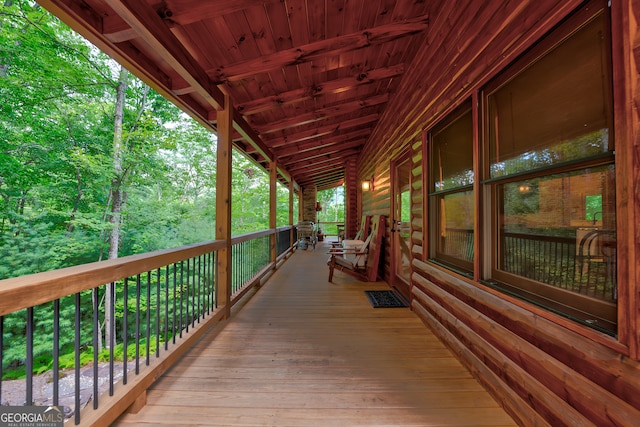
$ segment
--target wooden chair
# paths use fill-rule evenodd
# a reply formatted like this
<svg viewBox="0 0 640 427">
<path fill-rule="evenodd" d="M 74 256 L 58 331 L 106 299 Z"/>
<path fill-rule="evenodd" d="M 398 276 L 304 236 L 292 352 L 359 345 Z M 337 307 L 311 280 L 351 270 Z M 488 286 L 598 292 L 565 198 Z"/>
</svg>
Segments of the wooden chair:
<svg viewBox="0 0 640 427">
<path fill-rule="evenodd" d="M 386 224 L 384 216 L 374 216 L 371 221 L 371 231 L 361 246 L 355 250 L 337 249 L 331 249 L 329 253 L 331 255 L 328 262 L 329 270 L 329 277 L 328 282 L 332 281 L 334 270 L 338 270 L 355 277 L 363 281 L 372 282 L 377 280 L 380 255 L 382 248 L 382 238 L 385 232 L 385 226 Z M 349 255 L 349 258 L 344 257 Z"/>
<path fill-rule="evenodd" d="M 364 241 L 368 237 L 371 225 L 371 220 L 372 216 L 368 215 L 363 215 L 360 224 L 360 228 L 356 234 L 352 239 L 347 239 L 343 238 L 338 241 L 331 241 L 330 243 L 333 248 L 337 248 L 343 246 L 343 241 L 355 240 L 359 240 Z"/>
</svg>

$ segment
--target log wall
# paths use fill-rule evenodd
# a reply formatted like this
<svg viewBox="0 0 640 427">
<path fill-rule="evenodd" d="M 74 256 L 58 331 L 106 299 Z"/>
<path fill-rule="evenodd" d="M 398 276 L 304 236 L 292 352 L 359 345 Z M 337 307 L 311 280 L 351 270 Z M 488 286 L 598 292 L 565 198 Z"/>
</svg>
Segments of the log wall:
<svg viewBox="0 0 640 427">
<path fill-rule="evenodd" d="M 434 2 L 429 28 L 421 50 L 408 70 L 398 93 L 393 96 L 387 114 L 383 116 L 360 159 L 358 177 L 374 177 L 374 191 L 362 195 L 363 213 L 390 215 L 390 159 L 409 144 L 412 150 L 412 308 L 448 345 L 496 398 L 521 425 L 577 426 L 581 425 L 628 426 L 640 424 L 640 266 L 640 224 L 640 118 L 638 110 L 640 99 L 640 35 L 636 25 L 640 19 L 640 2 L 632 0 L 613 1 L 611 6 L 617 158 L 616 166 L 625 178 L 620 186 L 618 226 L 628 238 L 618 243 L 620 291 L 624 293 L 619 305 L 619 334 L 615 339 L 483 286 L 479 281 L 459 276 L 426 260 L 427 197 L 423 161 L 426 157 L 422 133 L 467 99 L 476 99 L 479 89 L 583 3 L 576 0 L 536 0 L 513 2 L 481 2 L 469 0 L 464 2 Z M 388 249 L 386 245 L 384 278 L 389 279 Z"/>
</svg>

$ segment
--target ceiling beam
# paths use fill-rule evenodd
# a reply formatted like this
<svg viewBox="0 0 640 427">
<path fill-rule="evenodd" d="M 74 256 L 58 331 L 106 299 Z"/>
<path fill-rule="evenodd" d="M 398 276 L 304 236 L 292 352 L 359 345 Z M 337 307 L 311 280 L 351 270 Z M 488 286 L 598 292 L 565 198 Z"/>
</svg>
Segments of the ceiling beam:
<svg viewBox="0 0 640 427">
<path fill-rule="evenodd" d="M 346 150 L 353 150 L 359 153 L 367 140 L 361 139 L 342 144 L 323 148 L 312 152 L 312 154 L 305 156 L 296 156 L 285 161 L 282 164 L 288 168 L 294 168 L 306 162 L 310 162 L 312 163 L 320 159 L 324 160 L 328 156 L 338 153 L 342 155 Z M 342 165 L 342 159 L 340 163 Z"/>
<path fill-rule="evenodd" d="M 378 121 L 379 117 L 377 113 L 353 119 L 330 124 L 320 127 L 276 138 L 267 139 L 263 138 L 263 139 L 271 148 L 276 148 L 297 142 L 305 141 L 326 136 L 335 133 L 352 128 L 370 124 Z"/>
<path fill-rule="evenodd" d="M 344 178 L 344 171 L 337 171 L 333 172 L 325 172 L 321 174 L 315 174 L 304 178 L 301 184 L 312 183 L 319 189 L 321 188 L 319 187 L 330 188 L 341 184 Z"/>
<path fill-rule="evenodd" d="M 246 79 L 253 75 L 280 69 L 286 66 L 297 65 L 327 57 L 334 56 L 372 46 L 394 41 L 401 38 L 417 34 L 428 29 L 429 15 L 425 15 L 371 28 L 347 35 L 331 38 L 296 47 L 235 64 L 210 69 L 206 71 L 218 83 L 231 82 Z"/>
<path fill-rule="evenodd" d="M 370 135 L 372 130 L 368 128 L 364 128 L 355 131 L 316 140 L 309 141 L 304 143 L 297 143 L 289 144 L 275 151 L 276 154 L 281 161 L 285 158 L 309 151 L 342 143 L 356 138 L 365 139 Z"/>
<path fill-rule="evenodd" d="M 237 110 L 243 115 L 248 116 L 284 106 L 313 99 L 323 95 L 339 93 L 355 89 L 361 86 L 371 84 L 378 81 L 398 76 L 404 72 L 404 64 L 399 64 L 391 67 L 376 69 L 368 71 L 362 71 L 353 76 L 326 82 L 286 92 L 280 94 L 251 101 L 237 105 Z"/>
<path fill-rule="evenodd" d="M 147 43 L 183 78 L 194 88 L 197 93 L 216 109 L 224 109 L 224 95 L 211 80 L 204 70 L 199 66 L 197 62 L 185 49 L 156 11 L 145 2 L 137 0 L 103 0 L 109 6 L 137 32 L 143 40 Z"/>
<path fill-rule="evenodd" d="M 363 135 L 359 135 L 354 133 L 354 135 L 349 135 L 339 140 L 331 140 L 330 143 L 322 145 L 316 145 L 313 149 L 297 152 L 294 150 L 287 151 L 286 155 L 279 155 L 279 160 L 285 164 L 297 163 L 295 162 L 305 159 L 316 157 L 319 155 L 327 154 L 333 152 L 342 150 L 346 148 L 353 148 L 362 145 L 366 142 L 366 137 Z"/>
<path fill-rule="evenodd" d="M 178 25 L 186 25 L 203 20 L 210 19 L 241 11 L 244 9 L 262 4 L 264 5 L 277 3 L 281 3 L 281 0 L 262 0 L 262 1 L 250 0 L 163 0 L 161 8 L 157 8 L 159 13 L 167 23 L 171 27 Z M 105 36 L 115 42 L 119 42 L 132 39 L 136 37 L 136 32 L 132 30 L 130 26 L 116 15 L 107 15 L 104 20 Z"/>
<path fill-rule="evenodd" d="M 327 154 L 318 158 L 311 160 L 297 162 L 295 165 L 286 168 L 293 176 L 297 175 L 299 171 L 314 170 L 319 167 L 325 166 L 328 163 L 336 167 L 344 167 L 343 162 L 344 158 L 354 155 L 360 154 L 360 150 L 356 149 L 352 149 L 343 151 L 335 153 Z"/>
<path fill-rule="evenodd" d="M 224 94 L 210 79 L 194 58 L 183 48 L 180 42 L 173 34 L 159 12 L 144 2 L 137 0 L 103 0 L 132 27 L 157 53 L 161 54 L 164 60 L 208 103 L 217 110 L 224 109 Z M 235 129 L 264 157 L 269 160 L 275 160 L 270 150 L 261 140 L 259 136 L 238 113 L 234 112 L 233 117 Z"/>
<path fill-rule="evenodd" d="M 261 135 L 276 132 L 280 130 L 312 123 L 328 119 L 329 118 L 342 115 L 350 114 L 368 107 L 376 106 L 388 102 L 389 98 L 388 92 L 383 94 L 364 99 L 344 103 L 340 103 L 332 106 L 315 110 L 307 113 L 277 121 L 264 125 L 255 125 L 253 126 Z"/>
</svg>

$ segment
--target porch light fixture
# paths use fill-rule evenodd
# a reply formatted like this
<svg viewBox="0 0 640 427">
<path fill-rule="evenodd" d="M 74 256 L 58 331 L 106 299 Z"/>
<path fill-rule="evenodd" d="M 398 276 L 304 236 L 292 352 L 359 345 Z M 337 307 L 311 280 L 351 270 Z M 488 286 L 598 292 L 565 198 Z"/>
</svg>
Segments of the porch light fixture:
<svg viewBox="0 0 640 427">
<path fill-rule="evenodd" d="M 372 191 L 373 189 L 373 179 L 369 180 L 363 180 L 362 183 L 362 190 L 365 191 Z"/>
</svg>

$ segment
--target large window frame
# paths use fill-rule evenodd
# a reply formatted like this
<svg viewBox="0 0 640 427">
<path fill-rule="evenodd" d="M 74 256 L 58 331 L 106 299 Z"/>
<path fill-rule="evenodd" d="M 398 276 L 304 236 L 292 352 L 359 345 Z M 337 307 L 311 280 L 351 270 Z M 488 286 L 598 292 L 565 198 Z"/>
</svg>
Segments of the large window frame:
<svg viewBox="0 0 640 427">
<path fill-rule="evenodd" d="M 427 132 L 429 166 L 428 170 L 429 224 L 429 260 L 447 266 L 467 276 L 472 276 L 474 265 L 474 229 L 475 198 L 474 185 L 476 179 L 473 167 L 473 122 L 471 101 L 467 101 L 448 115 L 432 129 Z M 450 215 L 453 209 L 455 215 Z M 459 224 L 466 223 L 465 227 Z"/>
<path fill-rule="evenodd" d="M 473 160 L 473 168 L 478 174 L 470 188 L 434 188 L 433 170 L 437 165 L 433 136 L 470 109 L 468 101 L 425 131 L 427 145 L 428 231 L 427 260 L 476 280 L 496 290 L 571 320 L 568 324 L 579 324 L 615 337 L 619 334 L 617 290 L 618 263 L 616 257 L 618 237 L 616 195 L 618 190 L 615 153 L 612 46 L 610 26 L 610 11 L 603 1 L 594 0 L 573 14 L 519 58 L 474 93 L 479 106 L 471 109 L 479 142 L 479 156 Z M 565 276 L 581 273 L 578 263 L 583 258 L 581 233 L 591 235 L 591 229 L 604 230 L 599 244 L 614 256 L 606 274 L 613 277 L 608 291 L 595 295 L 543 278 L 509 268 L 505 254 L 512 249 L 505 240 L 518 233 L 511 230 L 509 203 L 515 191 L 535 193 L 540 200 L 542 188 L 557 198 L 562 192 L 550 193 L 549 188 L 558 189 L 557 182 L 572 183 L 566 193 L 573 203 L 569 227 L 563 222 L 552 223 L 550 230 L 530 228 L 530 222 L 522 221 L 521 237 L 542 246 L 545 241 L 563 242 L 567 255 L 552 255 L 563 259 L 575 257 L 571 265 L 558 267 Z M 474 231 L 475 239 L 482 238 L 474 247 L 479 253 L 464 262 L 441 251 L 438 246 L 441 198 L 467 190 L 476 200 L 478 216 Z M 591 80 L 598 80 L 598 95 L 590 94 L 590 98 L 573 90 L 571 84 L 592 88 Z M 602 177 L 603 185 L 593 192 L 576 189 L 595 177 Z M 515 136 L 500 135 L 500 146 L 496 145 L 498 130 L 506 124 Z M 551 161 L 528 157 L 530 146 L 532 152 L 544 152 Z M 533 209 L 542 217 L 542 203 L 532 198 Z M 503 88 L 513 97 L 495 101 Z M 576 208 L 575 193 L 580 193 L 582 208 Z M 563 111 L 569 117 L 562 120 L 553 115 Z M 573 227 L 576 234 L 556 237 L 555 233 L 570 233 Z M 582 118 L 585 128 L 575 126 Z M 503 105 L 514 106 L 510 112 Z M 558 91 L 566 90 L 555 100 Z M 523 111 L 531 114 L 523 119 Z M 530 254 L 538 249 L 526 249 Z M 539 115 L 532 114 L 536 107 Z M 567 46 L 573 47 L 569 55 Z"/>
<path fill-rule="evenodd" d="M 511 271 L 504 266 L 504 260 L 513 249 L 507 245 L 506 218 L 507 189 L 516 187 L 523 192 L 529 191 L 529 182 L 577 180 L 595 170 L 605 177 L 615 177 L 615 137 L 613 133 L 613 118 L 611 44 L 608 9 L 603 7 L 596 11 L 584 8 L 561 25 L 484 88 L 481 93 L 481 115 L 483 123 L 483 189 L 485 196 L 484 214 L 492 219 L 485 222 L 487 240 L 484 245 L 490 256 L 485 262 L 482 276 L 490 286 L 610 335 L 617 334 L 617 297 L 615 289 L 610 294 L 614 296 L 600 298 L 578 292 L 575 287 L 553 284 L 547 279 L 538 279 L 530 274 Z M 503 162 L 500 156 L 497 140 L 509 147 L 509 137 L 504 141 L 498 137 L 498 126 L 507 127 L 497 117 L 516 114 L 504 107 L 502 113 L 495 105 L 501 92 L 516 93 L 518 89 L 535 97 L 544 98 L 539 94 L 567 84 L 566 73 L 547 74 L 542 77 L 535 74 L 545 67 L 544 61 L 563 52 L 568 55 L 568 46 L 589 38 L 585 35 L 601 27 L 602 40 L 598 49 L 595 44 L 584 50 L 590 59 L 595 58 L 605 64 L 599 77 L 602 82 L 601 98 L 592 104 L 602 107 L 604 117 L 584 121 L 585 131 L 576 124 L 597 109 L 587 101 L 577 98 L 562 99 L 567 105 L 569 119 L 548 125 L 562 112 L 560 105 L 548 105 L 551 101 L 536 99 L 531 107 L 523 100 L 514 98 L 512 110 L 530 109 L 532 123 L 520 122 L 520 126 L 537 136 L 533 138 L 524 132 L 520 138 L 514 137 Z M 607 230 L 607 243 L 612 249 L 615 270 L 615 187 L 614 178 L 603 185 L 610 196 L 608 213 L 597 225 Z M 536 153 L 537 148 L 548 151 L 559 159 L 538 164 L 525 150 Z M 601 128 L 606 128 L 605 136 L 592 138 L 604 142 L 601 146 L 577 141 L 589 132 L 599 135 Z M 528 89 L 523 83 L 518 87 L 518 81 L 535 81 L 536 77 L 543 80 L 543 90 Z M 567 275 L 579 275 L 578 255 L 573 265 L 561 266 Z M 566 146 L 589 147 L 575 153 L 552 145 L 559 141 Z M 520 262 L 532 262 L 526 256 L 542 249 L 522 249 L 524 255 Z M 574 66 L 567 59 L 558 64 L 556 69 L 567 70 Z M 575 251 L 582 250 L 583 243 L 575 240 Z M 557 130 L 558 135 L 544 133 L 548 129 Z M 573 87 L 568 86 L 567 93 L 578 93 Z M 547 121 L 536 128 L 536 120 Z M 517 134 L 516 124 L 509 129 Z M 577 74 L 572 78 L 580 79 L 583 75 Z M 557 112 L 556 117 L 548 111 Z M 536 110 L 543 116 L 537 117 Z M 512 173 L 505 171 L 512 167 Z M 597 221 L 593 220 L 595 230 Z M 591 145 L 596 147 L 590 152 Z"/>
</svg>

